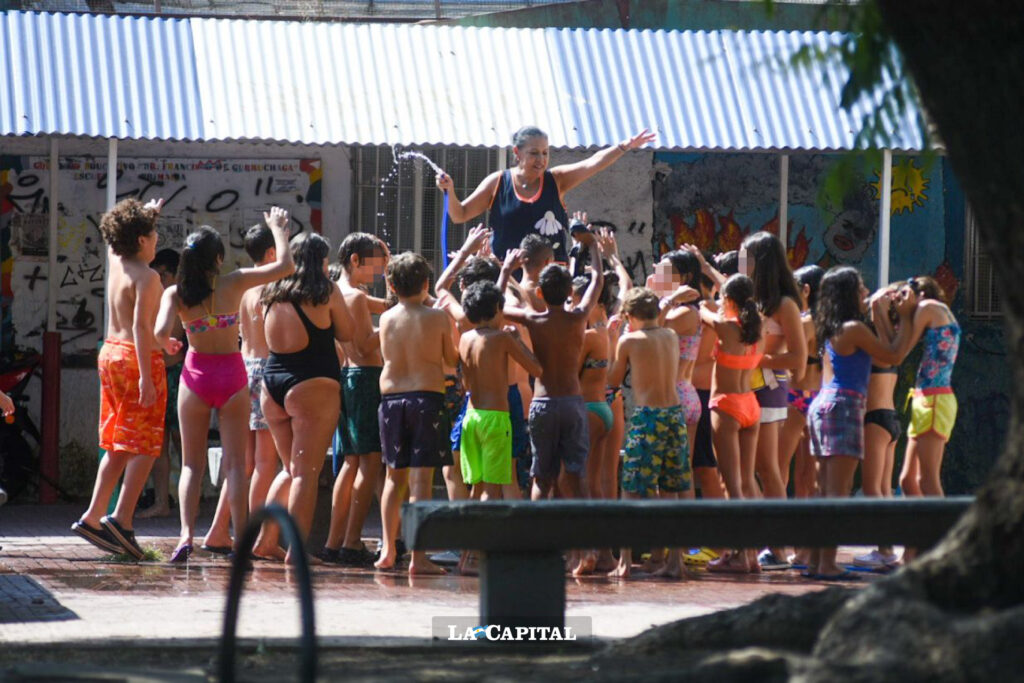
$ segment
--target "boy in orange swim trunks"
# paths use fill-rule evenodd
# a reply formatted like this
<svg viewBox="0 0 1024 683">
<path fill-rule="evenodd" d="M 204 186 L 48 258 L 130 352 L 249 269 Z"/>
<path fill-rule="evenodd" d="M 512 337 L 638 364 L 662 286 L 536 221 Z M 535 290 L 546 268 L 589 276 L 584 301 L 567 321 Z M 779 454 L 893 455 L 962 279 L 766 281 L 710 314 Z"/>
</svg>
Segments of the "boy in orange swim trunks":
<svg viewBox="0 0 1024 683">
<path fill-rule="evenodd" d="M 155 319 L 163 290 L 158 273 L 147 266 L 155 257 L 157 238 L 155 222 L 163 200 L 154 200 L 144 205 L 133 198 L 117 204 L 101 221 L 100 231 L 108 247 L 109 276 L 106 291 L 108 321 L 105 341 L 98 358 L 101 393 L 99 444 L 106 452 L 100 464 L 89 509 L 70 529 L 95 546 L 111 553 L 126 553 L 140 560 L 145 554 L 134 538 L 133 519 L 136 505 L 153 463 L 161 454 L 167 391 L 163 356 L 154 336 Z M 124 473 L 123 487 L 113 514 L 103 516 L 115 487 Z M 180 343 L 173 339 L 170 346 L 180 347 Z M 168 348 L 168 353 L 175 353 L 177 348 Z"/>
</svg>

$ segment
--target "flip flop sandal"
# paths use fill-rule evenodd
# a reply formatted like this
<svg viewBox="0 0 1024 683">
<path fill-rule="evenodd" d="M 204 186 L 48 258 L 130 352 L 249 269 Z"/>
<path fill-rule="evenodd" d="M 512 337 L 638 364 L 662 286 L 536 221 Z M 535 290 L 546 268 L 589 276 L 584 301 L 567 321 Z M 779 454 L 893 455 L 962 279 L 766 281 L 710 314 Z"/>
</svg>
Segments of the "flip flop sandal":
<svg viewBox="0 0 1024 683">
<path fill-rule="evenodd" d="M 180 546 L 174 550 L 169 560 L 170 563 L 178 564 L 187 562 L 193 552 L 193 545 L 189 543 Z"/>
<path fill-rule="evenodd" d="M 202 544 L 201 546 L 201 550 L 217 555 L 227 555 L 231 553 L 233 549 L 231 546 L 219 546 Z"/>
</svg>

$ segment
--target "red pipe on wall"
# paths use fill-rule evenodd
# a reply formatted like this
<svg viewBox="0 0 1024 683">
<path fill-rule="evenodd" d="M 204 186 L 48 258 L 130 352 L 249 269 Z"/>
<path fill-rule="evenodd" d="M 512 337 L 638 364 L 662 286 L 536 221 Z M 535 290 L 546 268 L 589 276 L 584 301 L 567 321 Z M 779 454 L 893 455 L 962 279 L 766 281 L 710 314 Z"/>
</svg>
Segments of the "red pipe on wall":
<svg viewBox="0 0 1024 683">
<path fill-rule="evenodd" d="M 40 458 L 40 470 L 41 476 L 40 503 L 51 504 L 57 502 L 58 492 L 46 481 L 59 482 L 59 433 L 61 366 L 61 336 L 59 332 L 45 332 L 43 336 L 41 430 L 42 439 Z"/>
</svg>

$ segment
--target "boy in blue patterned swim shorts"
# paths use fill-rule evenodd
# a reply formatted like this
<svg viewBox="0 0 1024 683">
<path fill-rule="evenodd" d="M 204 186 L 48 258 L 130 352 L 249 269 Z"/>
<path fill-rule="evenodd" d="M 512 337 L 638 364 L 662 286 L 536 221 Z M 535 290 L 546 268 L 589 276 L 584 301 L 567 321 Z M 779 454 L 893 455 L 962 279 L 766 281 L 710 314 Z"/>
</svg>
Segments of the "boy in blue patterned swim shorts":
<svg viewBox="0 0 1024 683">
<path fill-rule="evenodd" d="M 618 387 L 623 382 L 627 369 L 631 370 L 635 407 L 626 441 L 622 475 L 623 496 L 628 499 L 649 498 L 675 499 L 691 487 L 686 424 L 675 388 L 678 366 L 678 337 L 674 331 L 658 325 L 659 301 L 654 292 L 646 288 L 634 288 L 626 294 L 622 309 L 631 331 L 620 339 L 615 363 L 608 375 L 609 386 Z M 681 549 L 671 549 L 663 567 L 657 571 L 658 575 L 683 578 Z M 631 549 L 625 548 L 621 552 L 619 566 L 608 575 L 617 577 L 629 577 L 632 562 Z"/>
</svg>

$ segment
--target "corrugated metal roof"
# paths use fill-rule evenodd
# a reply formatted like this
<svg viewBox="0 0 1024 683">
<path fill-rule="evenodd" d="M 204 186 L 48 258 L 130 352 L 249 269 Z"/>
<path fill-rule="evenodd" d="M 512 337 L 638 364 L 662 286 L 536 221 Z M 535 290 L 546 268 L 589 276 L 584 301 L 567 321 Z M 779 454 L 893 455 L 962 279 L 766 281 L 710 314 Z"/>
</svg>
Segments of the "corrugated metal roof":
<svg viewBox="0 0 1024 683">
<path fill-rule="evenodd" d="M 537 29 L 281 22 L 210 19 L 170 20 L 9 12 L 3 30 L 21 32 L 17 44 L 0 55 L 0 74 L 21 85 L 12 107 L 0 106 L 0 133 L 62 133 L 124 137 L 269 140 L 313 144 L 451 144 L 469 146 L 506 146 L 512 131 L 527 123 L 542 127 L 555 147 L 589 147 L 613 144 L 646 127 L 658 131 L 657 148 L 693 150 L 851 150 L 868 102 L 845 113 L 837 103 L 846 72 L 834 61 L 793 67 L 791 56 L 805 44 L 822 50 L 839 43 L 839 33 Z M 79 98 L 72 78 L 47 74 L 87 70 L 77 63 L 90 59 L 111 74 L 88 82 L 90 98 Z M 892 124 L 894 149 L 920 149 L 923 138 L 913 115 Z M 165 87 L 142 87 L 159 68 Z M 55 42 L 56 27 L 76 39 Z M 42 87 L 33 89 L 24 74 L 36 75 Z M 115 87 L 127 79 L 133 86 Z"/>
<path fill-rule="evenodd" d="M 126 138 L 203 139 L 191 30 L 186 20 L 17 12 L 4 12 L 0 20 L 0 79 L 0 134 L 58 134 Z"/>
</svg>

